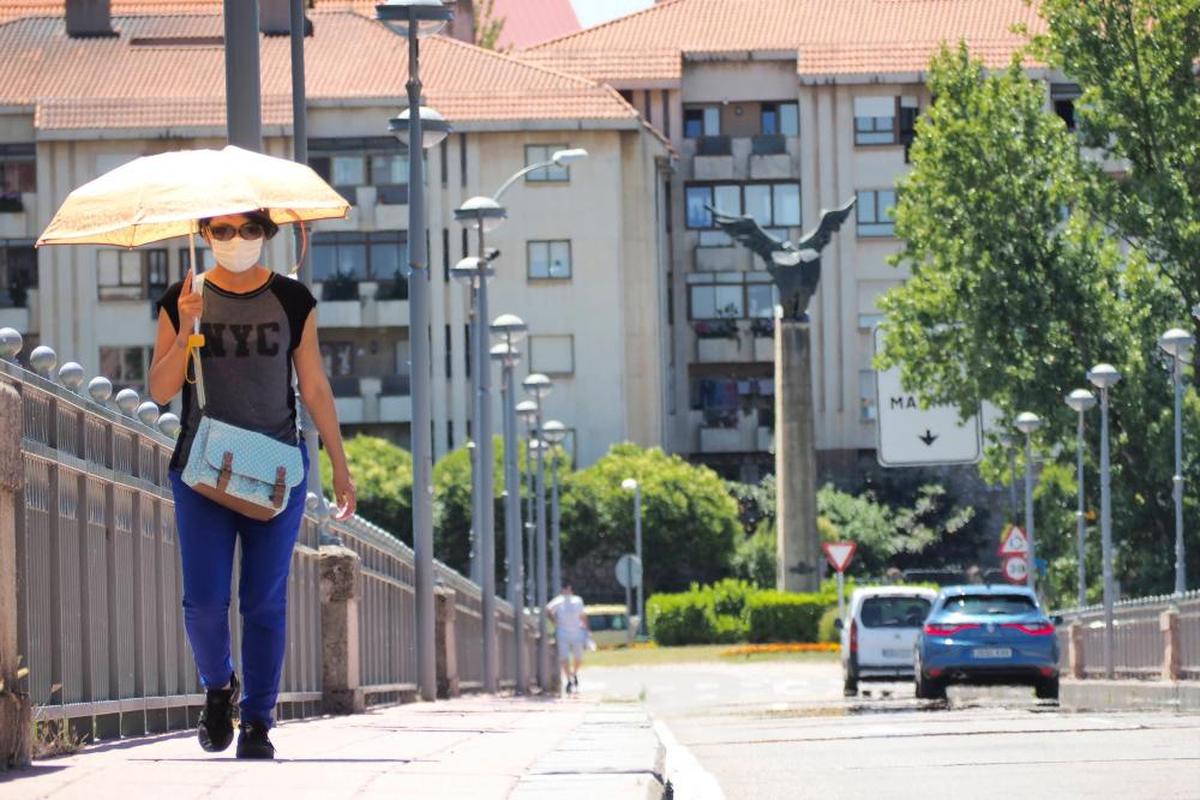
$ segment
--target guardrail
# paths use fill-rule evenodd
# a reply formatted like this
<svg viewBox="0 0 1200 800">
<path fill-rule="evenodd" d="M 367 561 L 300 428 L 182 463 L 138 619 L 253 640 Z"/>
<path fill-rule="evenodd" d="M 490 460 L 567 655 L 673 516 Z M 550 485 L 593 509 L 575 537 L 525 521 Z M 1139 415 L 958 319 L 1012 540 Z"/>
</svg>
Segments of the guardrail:
<svg viewBox="0 0 1200 800">
<path fill-rule="evenodd" d="M 1142 598 L 1118 602 L 1113 607 L 1113 676 L 1119 678 L 1200 680 L 1200 590 L 1181 594 Z M 1103 607 L 1096 605 L 1055 612 L 1064 618 L 1057 632 L 1064 665 L 1077 678 L 1105 678 L 1104 653 L 1105 621 Z"/>
<path fill-rule="evenodd" d="M 178 421 L 128 392 L 118 393 L 116 409 L 107 402 L 112 385 L 98 378 L 82 394 L 83 374 L 78 365 L 63 365 L 60 385 L 49 379 L 57 357 L 46 347 L 32 360 L 41 375 L 0 359 L 0 562 L 11 561 L 7 571 L 0 563 L 0 692 L 26 692 L 36 720 L 65 720 L 75 735 L 91 740 L 193 727 L 205 698 L 186 641 L 180 602 L 182 580 L 168 467 L 174 441 L 160 429 L 177 430 Z M 294 551 L 289 588 L 286 655 L 277 715 L 285 719 L 318 714 L 329 707 L 323 684 L 330 651 L 357 649 L 351 687 L 367 704 L 399 701 L 415 695 L 417 666 L 413 551 L 385 531 L 359 518 L 326 523 L 345 545 L 337 551 L 355 561 L 352 591 L 355 632 L 322 630 L 330 597 L 323 595 L 324 550 L 320 545 L 320 520 L 307 514 Z M 482 686 L 480 587 L 438 562 L 437 583 L 454 590 L 458 623 L 454 633 L 461 687 Z M 501 685 L 514 686 L 513 613 L 509 604 L 497 600 Z M 241 657 L 236 569 L 230 608 L 235 666 Z M 532 654 L 537 629 L 526 620 L 526 646 Z M 0 357 L 15 353 L 8 341 L 0 343 Z"/>
</svg>

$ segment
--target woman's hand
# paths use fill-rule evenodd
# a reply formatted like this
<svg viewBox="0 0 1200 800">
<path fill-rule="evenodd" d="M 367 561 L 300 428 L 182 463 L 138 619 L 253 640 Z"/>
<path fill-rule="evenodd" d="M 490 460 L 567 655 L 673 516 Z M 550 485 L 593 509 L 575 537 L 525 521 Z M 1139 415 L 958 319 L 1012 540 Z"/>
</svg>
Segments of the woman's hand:
<svg viewBox="0 0 1200 800">
<path fill-rule="evenodd" d="M 193 290 L 194 269 L 189 269 L 182 286 L 178 302 L 179 328 L 179 336 L 185 340 L 193 332 L 194 324 L 202 315 L 203 305 L 202 294 Z"/>
<path fill-rule="evenodd" d="M 338 521 L 343 521 L 355 513 L 357 501 L 355 485 L 349 471 L 348 467 L 344 466 L 334 469 L 333 480 L 333 485 L 336 504 L 334 519 Z"/>
</svg>

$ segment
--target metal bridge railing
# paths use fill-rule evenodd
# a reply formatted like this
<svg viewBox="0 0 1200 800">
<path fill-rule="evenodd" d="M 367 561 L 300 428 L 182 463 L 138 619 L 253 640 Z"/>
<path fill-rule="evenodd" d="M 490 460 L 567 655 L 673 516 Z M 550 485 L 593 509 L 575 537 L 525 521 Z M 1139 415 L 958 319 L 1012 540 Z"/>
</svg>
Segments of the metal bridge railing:
<svg viewBox="0 0 1200 800">
<path fill-rule="evenodd" d="M 1178 660 L 1177 670 L 1180 679 L 1200 679 L 1200 591 L 1192 591 L 1178 595 L 1165 595 L 1122 601 L 1114 604 L 1113 649 L 1114 677 L 1157 679 L 1163 676 L 1166 644 L 1169 640 Z M 1071 649 L 1071 629 L 1078 625 L 1081 651 L 1079 655 L 1082 677 L 1095 678 L 1104 677 L 1103 646 L 1105 628 L 1103 606 L 1097 605 L 1055 612 L 1063 617 L 1063 624 L 1058 627 L 1060 650 L 1065 664 Z M 1167 611 L 1177 611 L 1176 631 L 1163 631 L 1162 616 Z"/>
</svg>

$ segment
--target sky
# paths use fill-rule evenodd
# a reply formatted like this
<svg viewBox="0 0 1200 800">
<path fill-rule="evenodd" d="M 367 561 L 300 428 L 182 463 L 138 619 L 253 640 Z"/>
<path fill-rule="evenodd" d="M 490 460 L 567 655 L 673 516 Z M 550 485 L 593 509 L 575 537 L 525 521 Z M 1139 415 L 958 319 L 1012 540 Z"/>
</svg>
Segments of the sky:
<svg viewBox="0 0 1200 800">
<path fill-rule="evenodd" d="M 572 5 L 581 26 L 585 28 L 650 7 L 654 4 L 654 0 L 571 0 Z"/>
</svg>

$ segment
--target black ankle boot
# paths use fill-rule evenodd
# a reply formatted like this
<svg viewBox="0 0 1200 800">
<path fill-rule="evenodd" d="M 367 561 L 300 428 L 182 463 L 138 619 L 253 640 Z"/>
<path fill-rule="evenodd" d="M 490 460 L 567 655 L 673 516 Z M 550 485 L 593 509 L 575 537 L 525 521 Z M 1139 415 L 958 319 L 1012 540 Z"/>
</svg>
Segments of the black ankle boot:
<svg viewBox="0 0 1200 800">
<path fill-rule="evenodd" d="M 235 674 L 231 675 L 229 689 L 210 689 L 206 691 L 206 704 L 200 715 L 198 731 L 198 740 L 204 750 L 210 752 L 221 752 L 228 748 L 233 739 L 234 727 L 237 705 L 240 698 L 240 685 Z"/>
<path fill-rule="evenodd" d="M 237 759 L 264 759 L 269 760 L 274 758 L 275 749 L 269 739 L 269 726 L 265 722 L 241 722 L 237 748 Z"/>
</svg>

